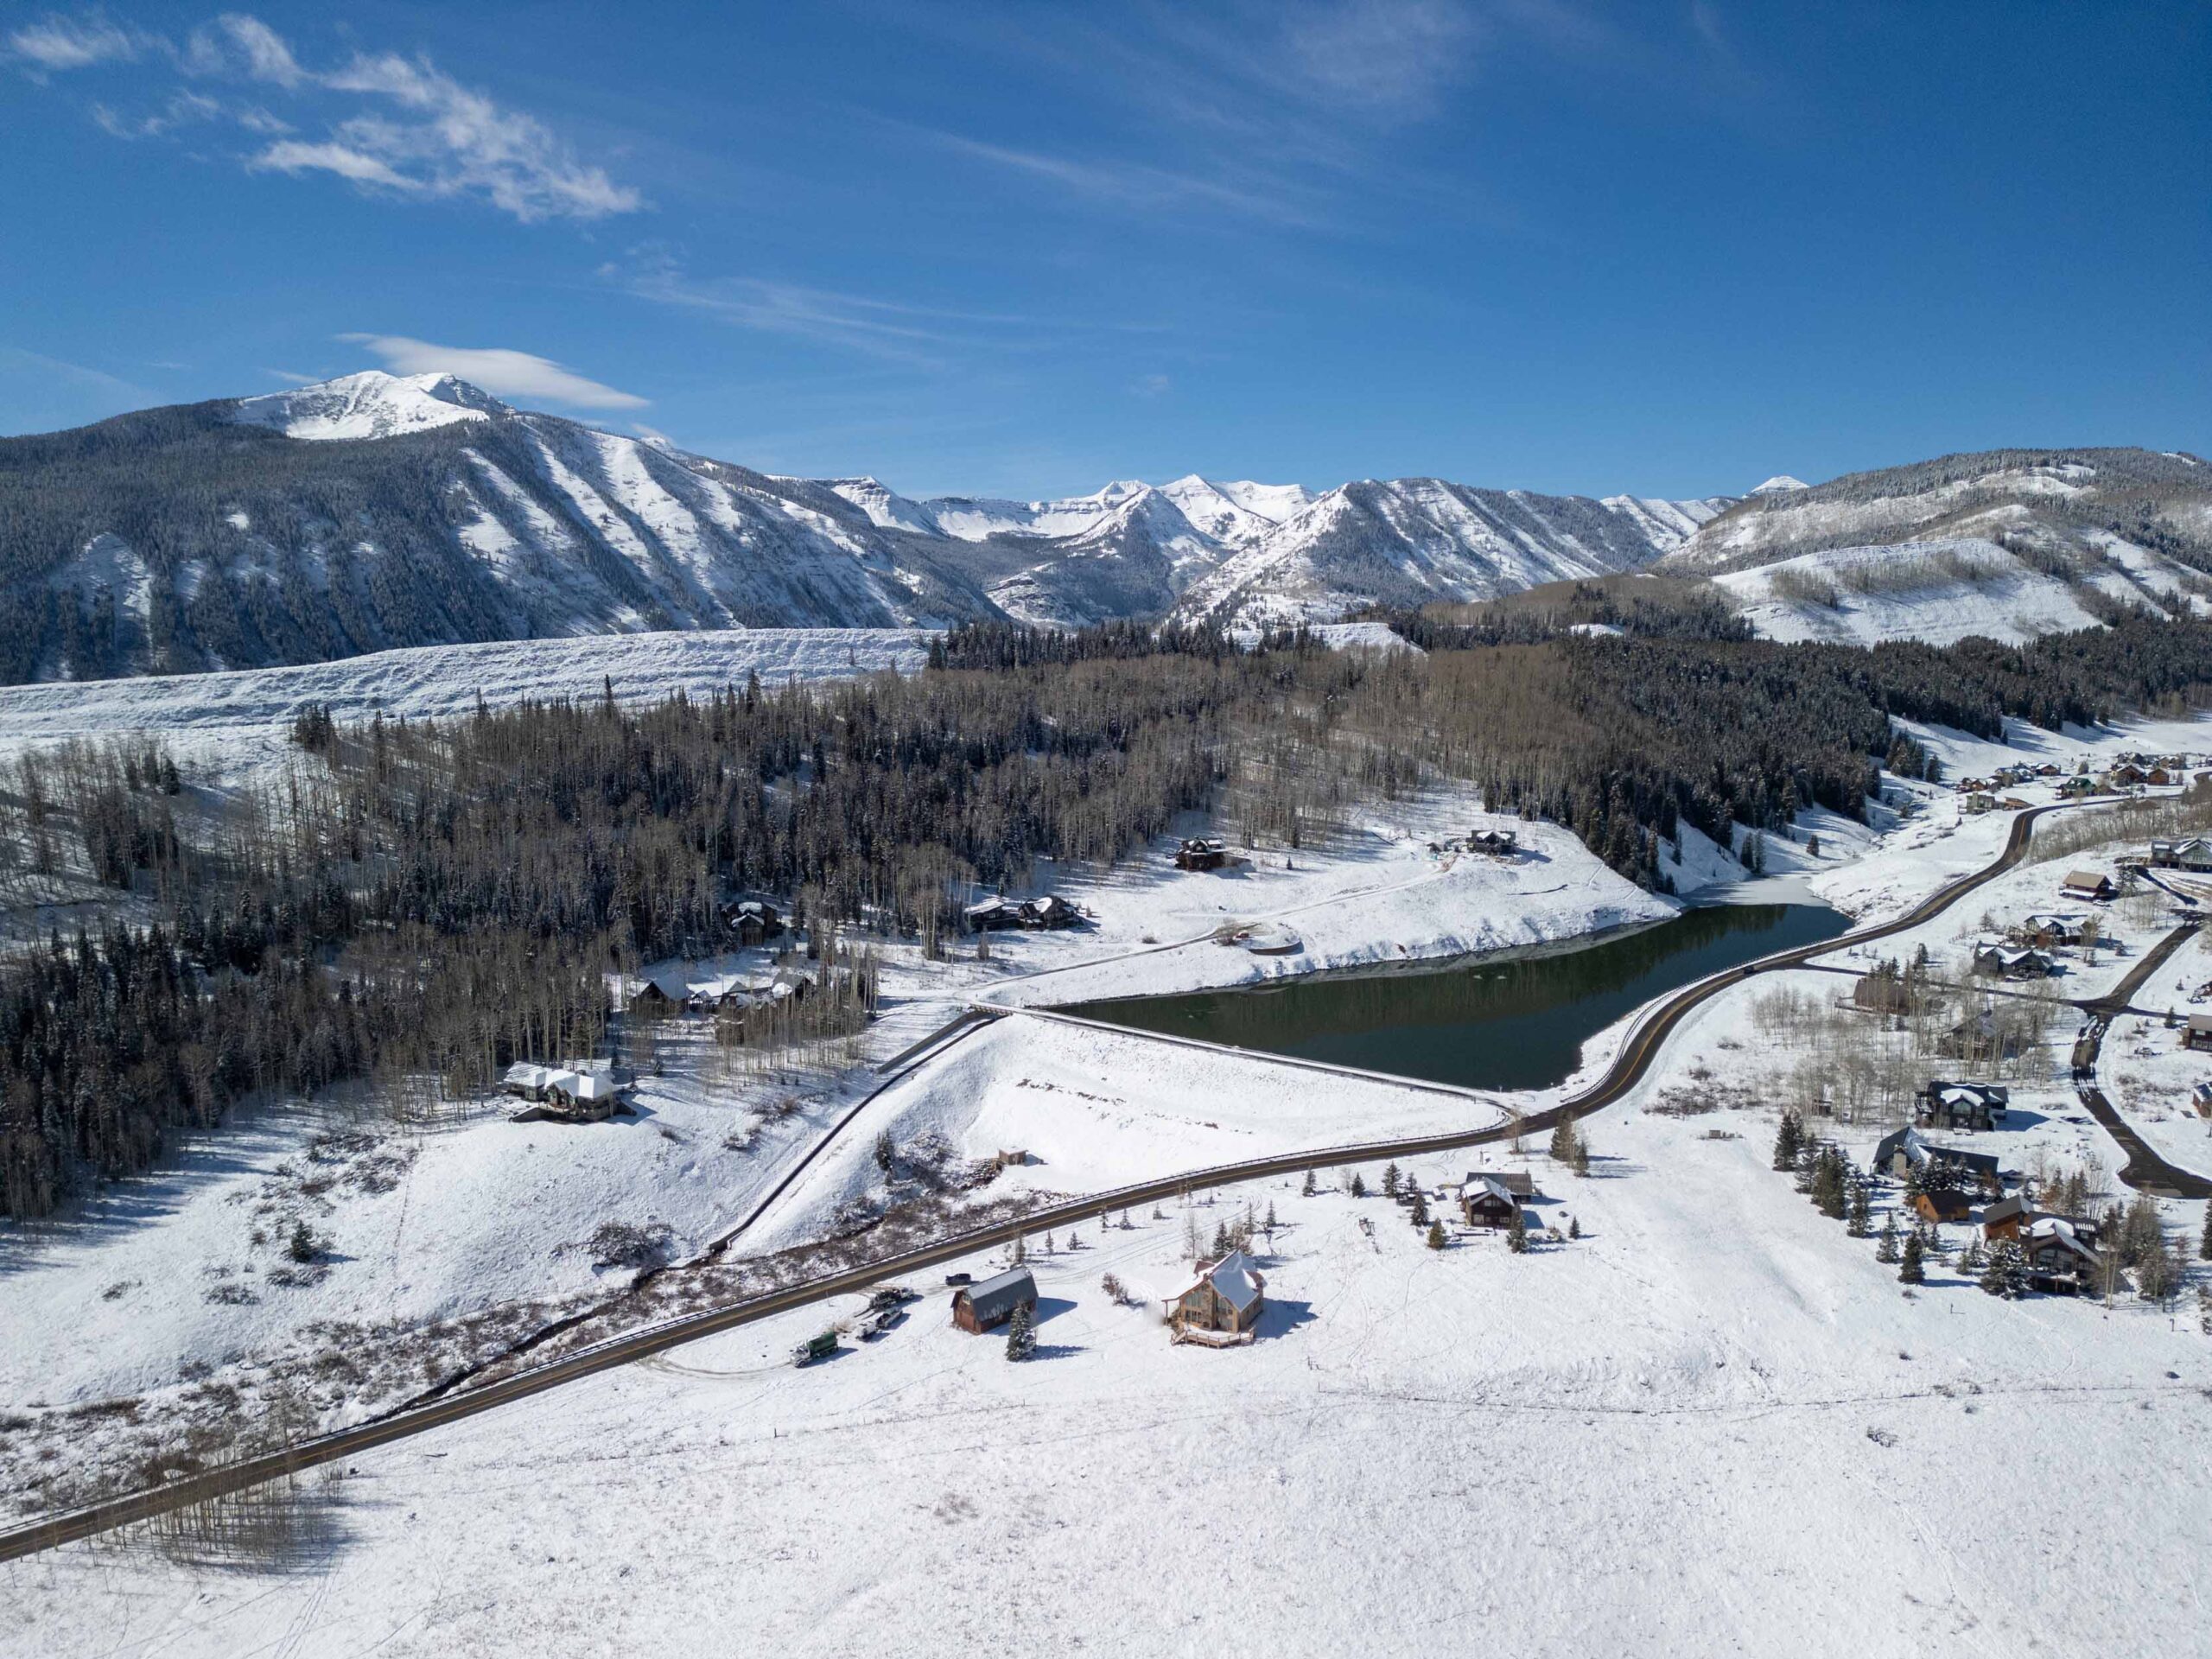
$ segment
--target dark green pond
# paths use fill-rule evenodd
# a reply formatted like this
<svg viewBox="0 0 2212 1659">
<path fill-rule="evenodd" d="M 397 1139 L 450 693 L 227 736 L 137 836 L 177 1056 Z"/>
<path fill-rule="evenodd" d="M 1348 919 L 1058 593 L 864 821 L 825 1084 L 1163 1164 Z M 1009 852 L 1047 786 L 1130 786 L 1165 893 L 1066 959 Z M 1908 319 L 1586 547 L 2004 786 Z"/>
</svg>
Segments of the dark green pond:
<svg viewBox="0 0 2212 1659">
<path fill-rule="evenodd" d="M 1062 1011 L 1108 1023 L 1469 1087 L 1516 1090 L 1549 1086 L 1573 1073 L 1583 1042 L 1639 1006 L 1682 985 L 1772 952 L 1837 937 L 1850 925 L 1844 914 L 1820 905 L 1720 906 L 1693 910 L 1659 925 L 1570 950 L 1428 970 L 1318 974 L 1265 987 L 1072 1004 Z"/>
</svg>

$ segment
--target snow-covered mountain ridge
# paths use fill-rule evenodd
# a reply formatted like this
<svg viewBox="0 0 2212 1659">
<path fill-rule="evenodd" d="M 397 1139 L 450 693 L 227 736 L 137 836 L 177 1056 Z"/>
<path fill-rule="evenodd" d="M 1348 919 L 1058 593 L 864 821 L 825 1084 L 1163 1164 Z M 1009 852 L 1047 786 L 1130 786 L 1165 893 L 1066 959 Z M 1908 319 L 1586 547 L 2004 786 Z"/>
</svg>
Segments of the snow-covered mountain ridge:
<svg viewBox="0 0 2212 1659">
<path fill-rule="evenodd" d="M 450 374 L 400 377 L 371 372 L 263 396 L 138 412 L 75 431 L 0 441 L 0 474 L 14 486 L 12 534 L 0 564 L 0 683 L 323 661 L 390 648 L 578 634 L 740 626 L 893 627 L 995 617 L 1071 626 L 1122 617 L 1206 616 L 1232 626 L 1337 617 L 1359 602 L 1484 598 L 1564 576 L 1635 569 L 1678 545 L 1726 502 L 1547 497 L 1420 480 L 1355 482 L 1318 495 L 1302 486 L 1186 476 L 1157 486 L 1130 479 L 1065 499 L 908 499 L 868 476 L 819 480 L 776 476 L 556 416 L 518 410 Z"/>
<path fill-rule="evenodd" d="M 1824 639 L 1860 643 L 1908 637 L 1942 644 L 1974 633 L 2008 642 L 2096 625 L 2126 607 L 2168 614 L 2212 613 L 2212 467 L 2195 455 L 2125 448 L 1982 452 L 1846 476 L 1815 486 L 1777 477 L 1713 518 L 1656 567 L 1666 574 L 1708 575 L 1735 594 L 1760 632 L 1780 639 Z"/>
</svg>

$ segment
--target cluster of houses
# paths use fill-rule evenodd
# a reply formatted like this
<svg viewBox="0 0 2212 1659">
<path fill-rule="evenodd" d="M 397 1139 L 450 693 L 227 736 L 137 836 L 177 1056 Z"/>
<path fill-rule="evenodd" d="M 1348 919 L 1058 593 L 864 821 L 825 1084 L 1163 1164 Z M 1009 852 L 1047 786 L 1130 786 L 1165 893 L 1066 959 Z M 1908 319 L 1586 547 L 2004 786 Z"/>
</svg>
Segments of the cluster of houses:
<svg viewBox="0 0 2212 1659">
<path fill-rule="evenodd" d="M 964 925 L 972 932 L 1014 928 L 1035 931 L 1058 930 L 1082 925 L 1087 919 L 1084 912 L 1073 903 L 1055 894 L 1017 902 L 998 895 L 968 906 L 963 912 Z"/>
<path fill-rule="evenodd" d="M 1998 1085 L 1932 1080 L 1915 1097 L 1914 1124 L 1895 1130 L 1878 1142 L 1869 1164 L 1873 1173 L 1907 1181 L 1911 1211 L 1930 1223 L 1968 1222 L 1977 1198 L 1984 1204 L 1980 1224 L 1986 1240 L 2012 1239 L 2023 1251 L 2031 1288 L 2070 1294 L 2103 1281 L 2108 1264 L 2100 1243 L 2101 1225 L 2096 1219 L 2040 1210 L 2018 1194 L 2006 1195 L 2000 1163 L 1995 1156 L 1937 1144 L 1922 1134 L 1923 1129 L 1974 1132 L 2004 1128 L 2009 1109 L 2008 1091 Z"/>
<path fill-rule="evenodd" d="M 804 998 L 813 982 L 802 970 L 788 966 L 774 969 L 766 979 L 750 980 L 735 972 L 705 971 L 679 964 L 661 967 L 642 976 L 627 993 L 626 1007 L 639 1017 L 664 1018 L 682 1014 L 739 1017 L 755 1005 Z"/>
<path fill-rule="evenodd" d="M 575 1061 L 558 1066 L 524 1062 L 512 1065 L 502 1079 L 503 1092 L 529 1103 L 512 1118 L 517 1122 L 550 1121 L 573 1122 L 598 1122 L 630 1110 L 626 1097 L 631 1084 L 616 1076 L 611 1061 L 601 1058 Z"/>
</svg>

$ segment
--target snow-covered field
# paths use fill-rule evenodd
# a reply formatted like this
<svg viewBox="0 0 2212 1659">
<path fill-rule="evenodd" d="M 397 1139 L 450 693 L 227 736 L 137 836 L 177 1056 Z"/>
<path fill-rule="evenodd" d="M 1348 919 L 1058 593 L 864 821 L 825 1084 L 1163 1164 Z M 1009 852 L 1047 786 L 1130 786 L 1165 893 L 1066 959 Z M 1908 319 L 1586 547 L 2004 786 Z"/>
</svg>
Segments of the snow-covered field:
<svg viewBox="0 0 2212 1659">
<path fill-rule="evenodd" d="M 1169 1346 L 1154 1300 L 1181 1285 L 1179 1206 L 1032 1252 L 1040 1290 L 1038 1356 L 1010 1365 L 1002 1338 L 952 1330 L 937 1284 L 899 1329 L 802 1371 L 785 1354 L 851 1306 L 791 1314 L 352 1461 L 312 1495 L 325 1533 L 308 1560 L 282 1573 L 180 1565 L 142 1546 L 78 1547 L 0 1567 L 10 1653 L 814 1654 L 1426 1652 L 1472 1627 L 1504 1650 L 1541 1654 L 2192 1652 L 2202 1618 L 2187 1592 L 2203 1554 L 2202 1474 L 2212 1439 L 2205 1338 L 2134 1304 L 1995 1301 L 1937 1268 L 1916 1297 L 1767 1167 L 1764 1117 L 1675 1120 L 1630 1113 L 1600 1124 L 1592 1180 L 1536 1162 L 1545 1220 L 1583 1235 L 1516 1258 L 1492 1235 L 1431 1252 L 1396 1206 L 1279 1181 L 1194 1200 L 1199 1232 L 1247 1210 L 1280 1224 L 1261 1250 L 1269 1306 L 1255 1345 L 1222 1352 Z M 1116 1306 L 1100 1287 L 1111 1271 L 1144 1305 Z M 1433 1160 L 1415 1172 L 1431 1187 L 1462 1171 Z"/>
<path fill-rule="evenodd" d="M 1543 1170 L 1544 1218 L 1586 1235 L 1514 1259 L 1491 1237 L 1430 1253 L 1395 1207 L 1263 1182 L 1197 1207 L 1202 1231 L 1245 1206 L 1277 1211 L 1264 1339 L 1241 1351 L 1170 1349 L 1154 1311 L 1112 1306 L 1102 1273 L 1155 1295 L 1177 1287 L 1178 1210 L 1042 1257 L 1041 1357 L 1024 1367 L 944 1326 L 941 1291 L 891 1337 L 803 1372 L 780 1361 L 825 1315 L 792 1314 L 354 1461 L 331 1485 L 327 1547 L 280 1573 L 180 1565 L 138 1544 L 75 1548 L 0 1567 L 0 1653 L 903 1651 L 1414 1651 L 1446 1628 L 1533 1651 L 2074 1651 L 2188 1647 L 2201 1620 L 2170 1591 L 2200 1554 L 2212 1349 L 2193 1326 L 2133 1304 L 2002 1303 L 1942 1280 L 1915 1299 L 1765 1166 L 1773 1117 L 1759 1109 L 1675 1119 L 1638 1109 L 1698 1067 L 1764 1108 L 1786 1058 L 1749 1039 L 1750 987 L 1700 1011 L 1640 1096 L 1592 1124 L 1597 1179 Z M 491 1108 L 425 1130 L 274 1109 L 58 1227 L 0 1245 L 0 1403 L 57 1405 L 252 1373 L 329 1322 L 406 1324 L 617 1286 L 587 1243 L 603 1221 L 660 1228 L 679 1259 L 731 1224 L 878 1079 L 863 1070 L 792 1081 L 730 1076 L 698 1024 L 677 1027 L 633 1122 L 515 1125 Z M 1096 918 L 1078 932 L 992 936 L 990 957 L 934 963 L 891 946 L 868 1058 L 883 1059 L 978 996 L 1027 1004 L 1240 983 L 1287 972 L 1540 945 L 1669 913 L 1550 827 L 1510 863 L 1429 850 L 1478 821 L 1464 792 L 1369 810 L 1326 850 L 1262 850 L 1226 873 L 1039 872 Z M 1232 1160 L 1497 1122 L 1494 1100 L 1018 1016 L 969 1036 L 878 1096 L 746 1235 L 741 1256 L 810 1239 L 883 1190 L 875 1137 L 967 1160 L 1027 1150 L 985 1192 L 1080 1193 Z M 232 762 L 308 701 L 428 715 L 525 695 L 652 694 L 784 672 L 851 672 L 811 635 L 652 636 L 668 664 L 639 670 L 638 639 L 486 648 L 482 676 L 348 664 L 172 683 L 181 714 L 144 685 L 0 692 L 0 731 L 41 739 L 175 724 Z M 1961 819 L 1948 790 L 1918 786 L 1919 814 L 1885 834 L 1808 813 L 1821 849 L 1777 839 L 1751 898 L 1811 893 L 1876 920 L 1997 855 L 2012 814 Z M 2206 744 L 2203 726 L 2168 722 L 2094 733 L 2016 733 L 2011 749 L 1922 729 L 1949 768 Z M 2026 1090 L 2007 1154 L 2120 1162 L 2056 1084 Z M 1992 918 L 2048 908 L 2062 864 L 2029 863 L 1921 932 L 1942 959 Z M 282 1285 L 281 1227 L 296 1214 L 333 1237 L 327 1275 Z M 1294 955 L 1259 956 L 1209 938 L 1221 924 L 1274 918 L 1298 934 Z M 1741 877 L 1729 853 L 1694 838 L 1677 870 L 1684 891 Z M 2062 996 L 2101 990 L 2133 957 L 2063 980 Z M 2145 996 L 2209 976 L 2192 949 Z M 1758 980 L 1838 994 L 1847 980 L 1808 972 Z M 1586 1078 L 1620 1042 L 1626 1020 L 1586 1046 Z M 290 687 L 285 676 L 340 676 L 337 690 Z M 1420 1166 L 1432 1186 L 1475 1159 Z"/>
</svg>

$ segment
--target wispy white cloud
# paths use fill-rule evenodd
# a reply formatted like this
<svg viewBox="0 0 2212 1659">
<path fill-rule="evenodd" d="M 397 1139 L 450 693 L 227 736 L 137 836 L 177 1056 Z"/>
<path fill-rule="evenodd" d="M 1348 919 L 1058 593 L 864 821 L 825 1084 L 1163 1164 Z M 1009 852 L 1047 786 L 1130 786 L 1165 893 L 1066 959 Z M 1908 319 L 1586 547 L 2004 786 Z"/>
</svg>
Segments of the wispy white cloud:
<svg viewBox="0 0 2212 1659">
<path fill-rule="evenodd" d="M 270 27 L 248 14 L 226 14 L 194 29 L 188 41 L 182 61 L 188 72 L 198 73 L 241 73 L 250 78 L 289 89 L 299 87 L 312 79 L 298 62 L 289 44 Z"/>
<path fill-rule="evenodd" d="M 588 378 L 547 358 L 512 349 L 442 346 L 405 336 L 349 334 L 338 338 L 365 347 L 394 372 L 405 375 L 450 373 L 497 396 L 538 398 L 585 409 L 632 410 L 650 407 L 650 400 Z"/>
<path fill-rule="evenodd" d="M 7 55 L 37 76 L 86 68 L 103 63 L 135 60 L 149 41 L 146 35 L 118 27 L 95 12 L 74 19 L 54 14 L 11 30 L 5 38 Z"/>
<path fill-rule="evenodd" d="M 1291 189 L 1279 180 L 1238 183 L 1128 161 L 1084 160 L 988 143 L 950 133 L 931 132 L 926 136 L 957 153 L 1049 181 L 1085 196 L 1135 208 L 1167 209 L 1191 207 L 1223 209 L 1284 225 L 1313 226 L 1321 221 L 1315 210 L 1294 200 Z"/>
<path fill-rule="evenodd" d="M 16 30 L 4 41 L 8 55 L 35 75 L 156 57 L 197 85 L 176 89 L 150 112 L 126 113 L 105 102 L 92 106 L 92 119 L 112 137 L 156 138 L 191 123 L 226 123 L 271 142 L 238 157 L 251 172 L 333 175 L 364 189 L 405 199 L 476 198 L 525 223 L 562 219 L 587 221 L 639 211 L 647 205 L 639 191 L 614 181 L 602 167 L 584 162 L 543 122 L 464 85 L 425 57 L 360 52 L 334 69 L 310 69 L 277 31 L 251 14 L 225 13 L 194 29 L 181 46 L 163 36 L 126 30 L 95 13 L 73 19 L 56 15 Z M 257 104 L 226 101 L 198 88 L 222 81 L 258 85 L 301 101 L 303 117 L 321 117 L 326 128 L 320 137 L 294 136 L 294 124 Z"/>
<path fill-rule="evenodd" d="M 1154 372 L 1140 376 L 1129 384 L 1129 391 L 1135 395 L 1144 397 L 1155 397 L 1165 395 L 1173 389 L 1173 383 L 1171 377 L 1164 373 Z"/>
<path fill-rule="evenodd" d="M 303 385 L 314 384 L 322 377 L 273 368 L 265 368 L 261 372 L 271 378 L 292 385 Z"/>
</svg>

